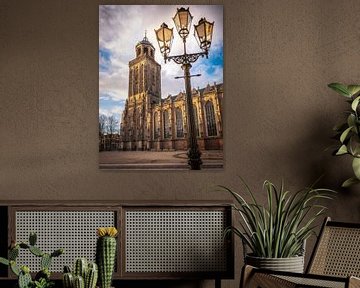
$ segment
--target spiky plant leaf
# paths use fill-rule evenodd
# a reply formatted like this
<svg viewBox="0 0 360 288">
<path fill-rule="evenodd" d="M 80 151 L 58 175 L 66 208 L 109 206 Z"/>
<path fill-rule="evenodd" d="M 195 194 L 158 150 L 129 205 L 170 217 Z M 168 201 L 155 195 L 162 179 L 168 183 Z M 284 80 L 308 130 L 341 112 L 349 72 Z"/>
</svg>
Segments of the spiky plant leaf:
<svg viewBox="0 0 360 288">
<path fill-rule="evenodd" d="M 237 203 L 234 208 L 241 216 L 240 228 L 232 227 L 226 229 L 226 233 L 232 232 L 243 240 L 243 243 L 247 245 L 256 257 L 289 257 L 301 254 L 304 241 L 313 233 L 314 227 L 313 223 L 324 212 L 324 207 L 320 205 L 316 205 L 316 202 L 322 199 L 330 199 L 329 194 L 333 194 L 333 190 L 323 189 L 305 188 L 294 193 L 284 190 L 283 182 L 279 189 L 269 181 L 265 181 L 264 185 L 267 195 L 267 202 L 265 206 L 259 205 L 249 187 L 245 188 L 250 197 L 253 202 L 248 202 L 239 194 L 221 185 L 222 189 L 230 193 L 235 199 Z"/>
<path fill-rule="evenodd" d="M 358 184 L 360 183 L 360 180 L 359 179 L 355 177 L 352 177 L 348 179 L 342 183 L 342 187 L 347 188 L 353 185 Z"/>
<path fill-rule="evenodd" d="M 343 84 L 339 83 L 332 83 L 328 84 L 328 87 L 332 89 L 338 93 L 339 94 L 348 98 L 352 97 L 351 96 L 350 92 L 348 90 L 347 86 Z"/>
</svg>

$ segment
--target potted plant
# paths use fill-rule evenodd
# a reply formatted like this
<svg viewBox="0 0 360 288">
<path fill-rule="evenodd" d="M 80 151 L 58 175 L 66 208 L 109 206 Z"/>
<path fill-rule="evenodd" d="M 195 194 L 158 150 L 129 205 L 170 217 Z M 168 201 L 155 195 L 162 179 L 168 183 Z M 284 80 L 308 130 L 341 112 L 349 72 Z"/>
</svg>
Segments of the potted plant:
<svg viewBox="0 0 360 288">
<path fill-rule="evenodd" d="M 303 272 L 304 264 L 304 248 L 305 242 L 314 231 L 316 225 L 315 220 L 324 213 L 326 207 L 318 204 L 318 200 L 325 199 L 331 199 L 331 195 L 334 191 L 327 189 L 316 189 L 311 187 L 302 189 L 295 193 L 285 190 L 282 182 L 280 189 L 268 180 L 264 181 L 264 188 L 267 194 L 267 202 L 265 206 L 260 204 L 256 199 L 253 193 L 246 183 L 242 180 L 246 190 L 252 201 L 247 201 L 241 195 L 226 187 L 220 186 L 232 195 L 236 201 L 233 207 L 240 216 L 239 227 L 232 226 L 226 229 L 225 234 L 232 232 L 242 240 L 244 247 L 249 248 L 244 250 L 245 263 L 256 267 L 280 271 Z M 250 249 L 250 254 L 245 251 Z"/>
<path fill-rule="evenodd" d="M 64 249 L 58 249 L 50 253 L 45 253 L 36 245 L 37 241 L 37 237 L 36 233 L 30 233 L 29 239 L 29 243 L 21 242 L 17 243 L 15 242 L 11 243 L 8 253 L 8 259 L 6 258 L 0 257 L 0 263 L 5 265 L 10 266 L 11 271 L 18 277 L 18 288 L 49 288 L 54 286 L 54 282 L 50 280 L 50 266 L 54 257 L 58 257 L 64 253 Z M 21 249 L 28 250 L 32 254 L 40 258 L 40 266 L 41 270 L 36 274 L 33 280 L 30 272 L 30 268 L 25 265 L 19 265 L 16 261 Z"/>
<path fill-rule="evenodd" d="M 332 89 L 342 96 L 346 97 L 347 101 L 350 105 L 350 110 L 346 112 L 347 116 L 346 122 L 341 124 L 334 127 L 334 129 L 337 133 L 336 138 L 338 138 L 340 143 L 334 152 L 334 155 L 350 155 L 352 158 L 352 166 L 354 174 L 354 177 L 352 177 L 343 182 L 342 186 L 345 187 L 360 183 L 360 110 L 359 106 L 360 96 L 360 85 L 346 85 L 339 83 L 332 83 L 327 86 Z"/>
<path fill-rule="evenodd" d="M 77 258 L 75 262 L 73 268 L 73 272 L 69 266 L 64 266 L 64 272 L 62 278 L 63 288 L 73 288 L 77 287 L 82 288 L 96 288 L 96 285 L 98 277 L 98 269 L 97 264 L 93 262 L 89 262 L 86 258 L 80 257 L 82 258 Z"/>
</svg>

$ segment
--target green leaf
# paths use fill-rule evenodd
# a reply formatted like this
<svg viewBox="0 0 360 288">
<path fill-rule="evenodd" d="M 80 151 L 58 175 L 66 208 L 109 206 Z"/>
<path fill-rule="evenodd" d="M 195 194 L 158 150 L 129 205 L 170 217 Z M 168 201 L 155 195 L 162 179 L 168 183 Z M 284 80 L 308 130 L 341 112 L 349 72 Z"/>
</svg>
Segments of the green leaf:
<svg viewBox="0 0 360 288">
<path fill-rule="evenodd" d="M 352 84 L 354 85 L 348 85 L 347 88 L 348 91 L 351 96 L 353 96 L 360 92 L 360 85 Z"/>
<path fill-rule="evenodd" d="M 355 175 L 357 178 L 358 179 L 360 180 L 360 158 L 356 158 L 356 156 L 353 160 L 352 165 L 353 170 Z"/>
<path fill-rule="evenodd" d="M 347 119 L 347 123 L 349 127 L 351 126 L 355 126 L 356 124 L 356 116 L 352 113 L 350 113 Z"/>
<path fill-rule="evenodd" d="M 29 236 L 29 243 L 31 246 L 35 246 L 37 241 L 37 234 L 35 232 L 31 232 Z"/>
<path fill-rule="evenodd" d="M 328 84 L 328 87 L 332 89 L 338 93 L 339 94 L 346 97 L 350 98 L 351 96 L 350 92 L 348 91 L 347 86 L 340 83 L 330 83 L 332 84 Z"/>
<path fill-rule="evenodd" d="M 15 275 L 19 276 L 20 272 L 21 272 L 20 268 L 17 266 L 15 261 L 10 261 L 10 267 L 12 271 Z"/>
<path fill-rule="evenodd" d="M 360 157 L 360 140 L 358 136 L 356 135 L 354 135 L 350 137 L 350 140 L 348 145 L 351 150 L 351 154 L 355 157 Z"/>
<path fill-rule="evenodd" d="M 352 110 L 355 111 L 356 111 L 358 105 L 360 100 L 360 96 L 356 97 L 353 101 L 351 105 Z"/>
<path fill-rule="evenodd" d="M 360 183 L 360 180 L 355 177 L 351 177 L 353 178 L 350 178 L 343 182 L 342 187 L 347 188 L 353 185 L 358 184 Z"/>
<path fill-rule="evenodd" d="M 336 154 L 337 155 L 343 155 L 348 153 L 348 149 L 347 149 L 346 145 L 342 145 L 338 150 Z"/>
<path fill-rule="evenodd" d="M 346 138 L 351 130 L 352 130 L 353 126 L 349 127 L 341 134 L 340 139 L 340 140 L 343 144 L 344 142 L 346 139 Z"/>
<path fill-rule="evenodd" d="M 9 260 L 2 257 L 0 257 L 0 263 L 5 265 L 9 265 Z"/>
</svg>

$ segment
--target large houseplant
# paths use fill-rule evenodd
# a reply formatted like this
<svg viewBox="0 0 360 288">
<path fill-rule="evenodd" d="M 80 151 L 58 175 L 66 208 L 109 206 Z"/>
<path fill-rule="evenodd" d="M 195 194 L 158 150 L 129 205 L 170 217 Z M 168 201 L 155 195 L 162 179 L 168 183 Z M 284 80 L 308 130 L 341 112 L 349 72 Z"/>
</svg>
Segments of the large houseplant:
<svg viewBox="0 0 360 288">
<path fill-rule="evenodd" d="M 232 226 L 226 229 L 226 234 L 232 232 L 241 238 L 245 247 L 248 247 L 251 253 L 245 255 L 245 263 L 258 267 L 276 270 L 282 270 L 296 272 L 303 272 L 304 262 L 304 243 L 314 231 L 316 224 L 316 219 L 324 213 L 326 207 L 317 203 L 323 199 L 331 199 L 331 196 L 334 191 L 327 189 L 316 189 L 311 187 L 302 189 L 295 193 L 285 190 L 282 182 L 280 189 L 267 180 L 263 183 L 267 194 L 267 202 L 265 206 L 260 204 L 247 184 L 242 180 L 246 191 L 252 201 L 248 201 L 238 193 L 224 186 L 219 186 L 231 194 L 234 198 L 236 202 L 233 206 L 240 216 L 239 227 Z"/>
<path fill-rule="evenodd" d="M 359 106 L 360 98 L 360 85 L 346 85 L 339 83 L 332 83 L 327 86 L 332 89 L 342 96 L 346 97 L 347 102 L 351 105 L 350 109 L 346 112 L 347 116 L 346 122 L 340 124 L 334 127 L 337 134 L 336 136 L 339 140 L 339 144 L 335 151 L 334 150 L 334 155 L 350 155 L 352 158 L 352 166 L 354 174 L 354 177 L 352 177 L 343 182 L 342 186 L 345 187 L 360 183 L 360 110 Z"/>
</svg>

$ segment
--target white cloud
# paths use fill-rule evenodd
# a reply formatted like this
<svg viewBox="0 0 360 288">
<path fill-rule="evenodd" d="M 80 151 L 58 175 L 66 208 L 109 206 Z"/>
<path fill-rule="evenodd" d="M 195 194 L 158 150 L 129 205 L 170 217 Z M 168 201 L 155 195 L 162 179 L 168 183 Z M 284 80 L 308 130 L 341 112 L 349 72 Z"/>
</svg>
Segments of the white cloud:
<svg viewBox="0 0 360 288">
<path fill-rule="evenodd" d="M 110 53 L 110 57 L 109 62 L 102 59 L 100 65 L 107 65 L 108 69 L 99 72 L 99 96 L 101 101 L 114 101 L 115 108 L 111 110 L 100 106 L 100 111 L 108 113 L 122 113 L 123 101 L 127 98 L 128 92 L 128 65 L 129 61 L 135 58 L 135 44 L 143 39 L 145 30 L 147 30 L 147 36 L 149 40 L 154 46 L 156 50 L 155 57 L 156 61 L 162 66 L 162 97 L 164 98 L 171 94 L 173 95 L 184 90 L 184 79 L 175 80 L 174 77 L 184 75 L 180 66 L 172 62 L 165 63 L 159 51 L 154 31 L 165 21 L 170 27 L 174 27 L 174 39 L 171 54 L 174 55 L 183 53 L 183 46 L 181 38 L 178 36 L 172 18 L 175 14 L 178 6 L 170 5 L 99 5 L 99 45 L 100 49 L 104 49 Z M 222 46 L 223 38 L 223 7 L 219 5 L 187 5 L 184 7 L 189 7 L 193 17 L 193 24 L 197 24 L 200 18 L 205 16 L 207 21 L 215 21 L 212 48 Z M 212 75 L 206 73 L 206 66 L 199 65 L 195 65 L 191 73 L 202 73 L 202 77 L 196 77 L 192 78 L 193 87 L 204 87 L 207 83 L 215 81 L 222 81 L 222 76 L 216 77 L 218 79 L 212 79 Z M 201 52 L 193 35 L 193 27 L 187 40 L 187 49 L 188 53 L 192 53 Z M 215 67 L 215 72 L 221 74 L 222 68 Z M 119 101 L 119 105 L 115 104 Z"/>
</svg>

